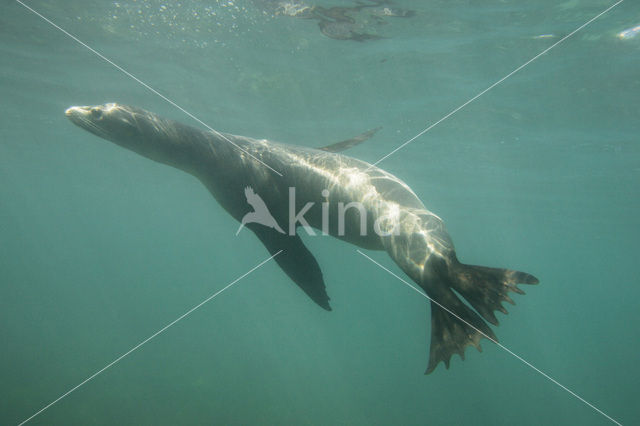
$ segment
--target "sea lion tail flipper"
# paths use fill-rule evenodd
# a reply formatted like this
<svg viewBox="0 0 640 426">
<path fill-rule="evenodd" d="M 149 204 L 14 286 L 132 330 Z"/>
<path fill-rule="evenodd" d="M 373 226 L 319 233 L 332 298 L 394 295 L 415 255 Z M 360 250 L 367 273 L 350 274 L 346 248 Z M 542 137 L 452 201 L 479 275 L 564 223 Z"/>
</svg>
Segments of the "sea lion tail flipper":
<svg viewBox="0 0 640 426">
<path fill-rule="evenodd" d="M 509 290 L 519 294 L 525 293 L 517 287 L 517 284 L 535 284 L 539 282 L 537 278 L 527 273 L 512 270 L 479 266 L 467 265 L 456 262 L 451 271 L 451 287 L 463 296 L 484 319 L 494 325 L 498 325 L 498 321 L 493 312 L 497 310 L 507 315 L 506 309 L 502 305 L 503 301 L 515 304 L 508 294 Z"/>
<path fill-rule="evenodd" d="M 431 296 L 431 338 L 429 363 L 425 374 L 429 374 L 435 369 L 439 362 L 443 361 L 448 370 L 451 356 L 457 352 L 463 360 L 465 347 L 471 344 L 481 352 L 480 340 L 485 337 L 497 342 L 496 336 L 480 316 L 464 304 L 449 288 L 441 286 L 438 297 Z"/>
<path fill-rule="evenodd" d="M 449 267 L 445 266 L 444 262 L 435 267 L 435 283 L 425 288 L 431 299 L 431 340 L 429 365 L 425 374 L 432 372 L 441 360 L 448 369 L 451 356 L 457 352 L 464 360 L 464 350 L 467 345 L 472 345 L 481 350 L 479 342 L 484 336 L 497 344 L 497 338 L 484 320 L 498 326 L 498 321 L 494 314 L 496 310 L 507 313 L 501 302 L 506 301 L 514 305 L 513 301 L 508 295 L 508 291 L 524 294 L 515 284 L 538 284 L 538 279 L 527 273 L 512 270 L 462 264 L 455 260 Z M 462 302 L 451 289 L 453 289 L 471 304 L 475 311 Z"/>
</svg>

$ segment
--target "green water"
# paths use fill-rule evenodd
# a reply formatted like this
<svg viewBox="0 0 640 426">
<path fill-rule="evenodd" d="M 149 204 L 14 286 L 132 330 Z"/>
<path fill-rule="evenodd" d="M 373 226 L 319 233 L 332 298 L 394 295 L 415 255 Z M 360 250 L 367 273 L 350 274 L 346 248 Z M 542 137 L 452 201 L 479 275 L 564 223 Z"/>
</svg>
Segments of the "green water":
<svg viewBox="0 0 640 426">
<path fill-rule="evenodd" d="M 234 236 L 237 226 L 195 178 L 152 162 L 76 128 L 63 115 L 68 106 L 115 102 L 132 104 L 194 125 L 187 116 L 17 3 L 6 0 L 0 7 L 0 345 L 0 424 L 18 424 L 269 256 L 250 232 Z M 445 220 L 462 262 L 514 268 L 535 274 L 542 284 L 526 289 L 495 330 L 501 343 L 623 424 L 640 423 L 637 392 L 640 375 L 638 244 L 640 237 L 640 36 L 621 40 L 615 34 L 640 24 L 640 3 L 627 0 L 379 165 L 407 182 L 431 210 Z M 354 247 L 331 238 L 304 238 L 322 266 L 334 312 L 318 309 L 272 261 L 34 418 L 30 424 L 271 424 L 417 425 L 612 424 L 606 418 L 485 339 L 482 353 L 468 348 L 464 362 L 455 356 L 449 371 L 440 366 L 426 377 L 429 325 L 427 300 L 357 253 Z M 376 137 L 347 153 L 372 163 L 611 5 L 604 0 L 537 1 L 396 1 L 393 6 L 417 12 L 410 18 L 388 18 L 368 30 L 384 38 L 366 42 L 334 40 L 320 33 L 316 21 L 276 15 L 269 1 L 170 2 L 125 0 L 118 2 L 78 1 L 28 1 L 29 5 L 218 130 L 307 146 L 323 146 L 383 125 Z M 385 253 L 367 253 L 397 274 L 404 276 Z M 328 8 L 341 2 L 318 1 Z"/>
</svg>

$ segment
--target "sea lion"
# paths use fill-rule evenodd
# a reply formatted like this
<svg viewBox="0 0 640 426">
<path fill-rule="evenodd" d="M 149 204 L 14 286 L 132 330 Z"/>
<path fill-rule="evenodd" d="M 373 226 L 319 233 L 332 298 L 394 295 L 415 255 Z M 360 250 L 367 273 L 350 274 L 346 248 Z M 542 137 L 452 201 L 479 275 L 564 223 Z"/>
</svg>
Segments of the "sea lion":
<svg viewBox="0 0 640 426">
<path fill-rule="evenodd" d="M 338 152 L 370 136 L 370 132 L 353 139 L 319 149 L 283 144 L 265 140 L 201 130 L 159 116 L 139 108 L 112 103 L 99 106 L 76 106 L 66 110 L 67 117 L 79 127 L 153 160 L 181 169 L 195 176 L 204 184 L 225 210 L 255 233 L 272 255 L 282 250 L 275 260 L 294 282 L 322 308 L 332 310 L 320 266 L 295 231 L 300 225 L 317 229 L 365 249 L 384 250 L 431 298 L 431 340 L 429 361 L 426 373 L 431 373 L 441 360 L 448 369 L 451 355 L 457 352 L 462 358 L 467 344 L 480 349 L 479 342 L 483 336 L 495 341 L 496 337 L 485 321 L 497 325 L 496 310 L 506 313 L 501 301 L 512 302 L 507 292 L 523 293 L 515 284 L 535 284 L 539 281 L 530 274 L 511 270 L 467 265 L 459 262 L 452 242 L 441 219 L 428 210 L 407 184 L 384 170 Z M 252 202 L 263 213 L 266 205 L 279 230 L 270 219 L 263 221 L 270 226 L 243 220 L 249 211 L 246 193 L 265 202 Z M 473 309 L 461 301 L 462 296 Z"/>
</svg>

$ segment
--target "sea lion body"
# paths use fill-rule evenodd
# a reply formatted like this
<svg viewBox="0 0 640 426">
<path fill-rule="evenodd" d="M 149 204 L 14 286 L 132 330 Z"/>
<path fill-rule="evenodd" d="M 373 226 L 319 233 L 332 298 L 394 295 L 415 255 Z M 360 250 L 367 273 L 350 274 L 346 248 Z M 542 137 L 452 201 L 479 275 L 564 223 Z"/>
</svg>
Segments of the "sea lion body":
<svg viewBox="0 0 640 426">
<path fill-rule="evenodd" d="M 244 194 L 259 195 L 277 224 L 269 227 L 256 223 L 247 224 L 272 254 L 279 253 L 275 259 L 294 282 L 324 309 L 331 310 L 320 266 L 295 231 L 298 226 L 308 226 L 366 249 L 384 250 L 431 298 L 432 321 L 431 346 L 428 373 L 442 360 L 448 368 L 451 355 L 458 352 L 462 358 L 466 345 L 478 346 L 482 336 L 495 341 L 495 336 L 484 320 L 496 324 L 495 310 L 506 312 L 500 302 L 510 301 L 507 291 L 522 292 L 516 287 L 517 283 L 535 284 L 538 280 L 530 274 L 509 270 L 466 265 L 458 262 L 453 243 L 441 219 L 428 210 L 407 184 L 389 173 L 363 161 L 334 152 L 197 129 L 137 108 L 114 104 L 69 108 L 65 114 L 77 125 L 99 136 L 151 159 L 183 170 L 199 178 L 225 210 L 243 224 L 249 209 Z M 476 311 L 464 304 L 452 290 L 464 297 Z"/>
</svg>

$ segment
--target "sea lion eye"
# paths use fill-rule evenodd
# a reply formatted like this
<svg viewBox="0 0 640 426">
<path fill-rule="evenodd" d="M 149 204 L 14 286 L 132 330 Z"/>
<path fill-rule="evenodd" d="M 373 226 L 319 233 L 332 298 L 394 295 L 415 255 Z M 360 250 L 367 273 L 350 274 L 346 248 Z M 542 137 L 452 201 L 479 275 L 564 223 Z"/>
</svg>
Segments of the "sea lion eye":
<svg viewBox="0 0 640 426">
<path fill-rule="evenodd" d="M 91 114 L 94 119 L 100 119 L 102 116 L 102 110 L 98 108 L 94 108 L 91 110 Z"/>
</svg>

